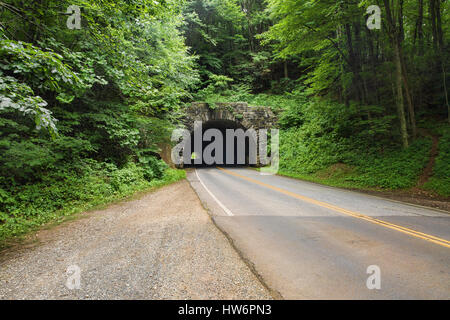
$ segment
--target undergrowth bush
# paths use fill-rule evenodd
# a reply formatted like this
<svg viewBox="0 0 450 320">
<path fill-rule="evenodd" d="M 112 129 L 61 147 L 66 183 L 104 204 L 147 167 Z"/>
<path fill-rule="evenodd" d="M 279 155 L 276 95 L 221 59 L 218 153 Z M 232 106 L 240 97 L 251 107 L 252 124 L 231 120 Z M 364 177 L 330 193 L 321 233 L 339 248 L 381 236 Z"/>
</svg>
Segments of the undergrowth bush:
<svg viewBox="0 0 450 320">
<path fill-rule="evenodd" d="M 351 161 L 348 162 L 357 167 L 355 174 L 346 177 L 345 181 L 350 182 L 356 186 L 367 187 L 378 187 L 388 189 L 402 189 L 415 186 L 422 171 L 428 163 L 429 155 L 432 143 L 431 138 L 424 138 L 414 141 L 410 147 L 406 150 L 394 149 L 381 152 L 365 154 L 360 154 Z"/>
</svg>

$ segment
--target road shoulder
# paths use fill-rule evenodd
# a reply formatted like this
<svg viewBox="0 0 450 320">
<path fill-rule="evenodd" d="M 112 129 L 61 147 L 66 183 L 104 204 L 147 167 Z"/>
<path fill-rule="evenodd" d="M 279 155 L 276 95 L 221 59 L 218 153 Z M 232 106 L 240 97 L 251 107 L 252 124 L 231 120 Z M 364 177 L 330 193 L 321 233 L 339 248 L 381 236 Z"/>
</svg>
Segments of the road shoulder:
<svg viewBox="0 0 450 320">
<path fill-rule="evenodd" d="M 3 252 L 0 258 L 0 299 L 272 299 L 271 295 L 241 259 L 228 240 L 216 227 L 189 184 L 185 180 L 146 195 L 139 199 L 114 205 L 106 209 L 87 213 L 84 219 L 69 222 L 51 229 L 39 231 L 36 236 L 39 241 L 35 245 L 16 248 Z M 70 290 L 65 286 L 69 276 L 66 272 L 69 266 L 80 267 L 80 290 Z"/>
</svg>

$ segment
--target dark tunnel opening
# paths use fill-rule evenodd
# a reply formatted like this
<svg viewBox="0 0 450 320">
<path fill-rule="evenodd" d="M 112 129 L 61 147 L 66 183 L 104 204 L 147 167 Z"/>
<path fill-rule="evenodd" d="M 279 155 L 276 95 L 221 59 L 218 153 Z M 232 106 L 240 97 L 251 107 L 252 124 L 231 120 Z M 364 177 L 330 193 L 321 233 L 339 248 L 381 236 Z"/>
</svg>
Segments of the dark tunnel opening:
<svg viewBox="0 0 450 320">
<path fill-rule="evenodd" d="M 252 159 L 253 152 L 249 149 L 252 148 L 256 153 L 256 137 L 252 137 L 247 129 L 237 122 L 229 120 L 212 120 L 202 123 L 201 134 L 201 156 L 199 157 L 195 151 L 195 130 L 192 131 L 190 136 L 191 156 L 191 164 L 185 164 L 185 167 L 211 167 L 215 166 L 228 167 L 245 167 L 257 164 Z M 210 153 L 214 159 L 213 163 L 207 163 L 205 156 L 205 150 L 207 153 L 207 147 L 215 142 L 221 146 L 222 156 L 214 151 Z M 221 133 L 223 140 L 216 141 L 216 137 L 214 136 L 207 141 L 205 139 L 205 133 L 211 129 L 216 129 Z M 226 134 L 229 129 L 233 130 L 237 134 L 232 136 Z M 242 137 L 241 138 L 242 144 L 246 146 L 243 148 L 239 148 L 238 137 Z M 243 135 L 245 135 L 245 139 L 242 139 Z"/>
</svg>

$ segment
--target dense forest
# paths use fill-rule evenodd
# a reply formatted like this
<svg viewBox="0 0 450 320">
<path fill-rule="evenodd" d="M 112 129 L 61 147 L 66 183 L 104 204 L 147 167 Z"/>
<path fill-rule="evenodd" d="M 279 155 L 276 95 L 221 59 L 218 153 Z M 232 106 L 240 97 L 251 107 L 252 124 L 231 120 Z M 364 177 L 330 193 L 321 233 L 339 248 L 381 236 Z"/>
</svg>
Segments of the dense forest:
<svg viewBox="0 0 450 320">
<path fill-rule="evenodd" d="M 172 130 L 178 125 L 185 109 L 192 101 L 221 102 L 245 101 L 253 105 L 269 106 L 278 114 L 281 132 L 280 161 L 281 174 L 343 187 L 392 190 L 418 188 L 428 196 L 446 199 L 450 196 L 450 132 L 449 78 L 450 1 L 437 0 L 330 1 L 326 0 L 81 0 L 1 0 L 0 9 L 0 239 L 15 236 L 49 221 L 150 188 L 184 178 L 184 172 L 172 169 L 160 159 L 161 147 L 169 143 Z M 373 5 L 381 9 L 380 29 L 367 26 L 374 13 L 366 10 Z M 81 19 L 79 25 L 72 19 L 79 6 Z"/>
</svg>

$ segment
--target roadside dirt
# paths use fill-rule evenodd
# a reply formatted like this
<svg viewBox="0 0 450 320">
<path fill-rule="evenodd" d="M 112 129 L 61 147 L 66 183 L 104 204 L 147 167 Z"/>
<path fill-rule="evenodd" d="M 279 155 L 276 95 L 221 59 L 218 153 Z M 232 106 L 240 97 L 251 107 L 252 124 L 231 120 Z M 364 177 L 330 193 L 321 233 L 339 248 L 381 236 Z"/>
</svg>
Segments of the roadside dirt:
<svg viewBox="0 0 450 320">
<path fill-rule="evenodd" d="M 6 250 L 0 254 L 0 299 L 272 299 L 270 294 L 242 260 L 226 238 L 215 226 L 187 181 L 183 181 L 146 195 L 140 199 L 114 205 L 106 209 L 87 213 L 80 219 L 38 232 L 35 236 L 36 241 Z M 80 289 L 70 290 L 65 286 L 70 274 L 66 273 L 68 266 L 77 266 L 81 269 L 80 278 Z"/>
<path fill-rule="evenodd" d="M 436 158 L 438 155 L 439 138 L 436 136 L 432 135 L 426 131 L 422 129 L 421 129 L 420 133 L 433 139 L 431 140 L 433 141 L 432 145 L 432 148 L 430 152 L 430 157 L 429 161 L 427 165 L 423 171 L 419 179 L 417 184 L 417 188 L 420 188 L 428 181 L 432 175 L 435 162 Z"/>
<path fill-rule="evenodd" d="M 414 188 L 409 190 L 393 191 L 378 191 L 356 190 L 355 191 L 364 193 L 380 197 L 391 199 L 397 201 L 418 205 L 427 207 L 434 208 L 446 211 L 450 214 L 450 202 L 448 198 L 443 197 L 436 195 L 424 190 L 418 188 Z"/>
</svg>

